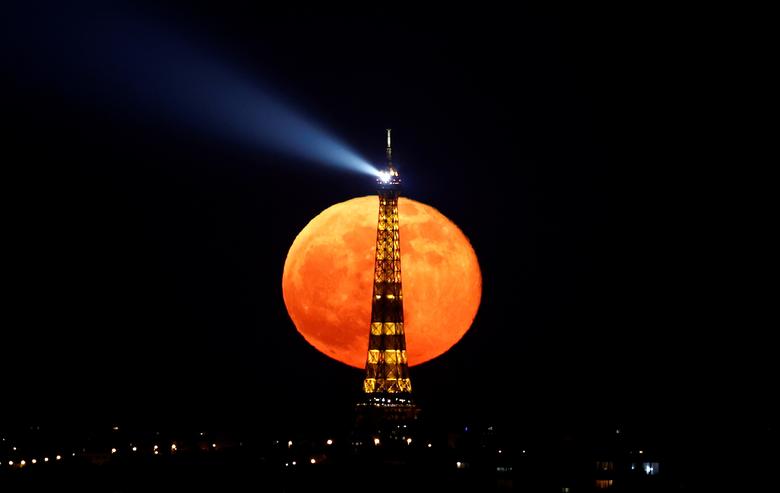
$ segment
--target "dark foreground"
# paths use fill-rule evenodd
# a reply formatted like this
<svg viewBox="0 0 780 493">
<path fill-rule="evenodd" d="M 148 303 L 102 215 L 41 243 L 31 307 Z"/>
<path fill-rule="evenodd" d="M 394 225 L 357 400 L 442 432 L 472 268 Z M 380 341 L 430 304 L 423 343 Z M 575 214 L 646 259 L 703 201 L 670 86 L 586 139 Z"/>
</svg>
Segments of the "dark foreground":
<svg viewBox="0 0 780 493">
<path fill-rule="evenodd" d="M 141 492 L 155 491 L 276 492 L 321 491 L 355 492 L 478 491 L 509 491 L 565 493 L 605 492 L 672 492 L 704 490 L 707 478 L 720 485 L 729 476 L 738 476 L 740 485 L 763 485 L 775 480 L 777 442 L 773 429 L 727 444 L 721 439 L 707 443 L 701 435 L 678 433 L 665 437 L 661 433 L 644 434 L 613 427 L 594 433 L 546 433 L 522 437 L 488 425 L 460 427 L 457 431 L 421 430 L 414 434 L 404 431 L 395 441 L 371 436 L 314 433 L 232 434 L 203 431 L 140 431 L 111 426 L 96 432 L 78 431 L 47 431 L 37 426 L 0 434 L 0 493 L 19 491 Z"/>
</svg>

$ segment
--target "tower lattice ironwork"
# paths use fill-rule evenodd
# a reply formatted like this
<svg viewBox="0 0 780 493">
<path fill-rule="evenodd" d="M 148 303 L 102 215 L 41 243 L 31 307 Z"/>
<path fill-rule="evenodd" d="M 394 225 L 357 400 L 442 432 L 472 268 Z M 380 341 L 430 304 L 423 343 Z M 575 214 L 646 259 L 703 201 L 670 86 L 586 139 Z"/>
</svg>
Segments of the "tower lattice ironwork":
<svg viewBox="0 0 780 493">
<path fill-rule="evenodd" d="M 359 419 L 363 424 L 372 426 L 374 430 L 381 430 L 384 424 L 408 423 L 416 420 L 419 410 L 412 400 L 412 386 L 409 374 L 404 326 L 403 300 L 398 200 L 399 202 L 401 180 L 392 158 L 391 132 L 387 129 L 387 169 L 381 172 L 377 180 L 379 204 L 370 327 L 366 369 L 363 385 L 364 398 L 358 403 Z M 396 434 L 390 429 L 390 435 Z"/>
<path fill-rule="evenodd" d="M 378 179 L 379 212 L 378 217 L 371 318 L 368 351 L 363 389 L 366 394 L 387 397 L 383 394 L 410 394 L 412 389 L 407 359 L 403 317 L 403 294 L 402 289 L 398 202 L 400 191 L 400 178 L 392 161 L 391 130 L 387 129 L 387 169 L 381 173 Z"/>
</svg>

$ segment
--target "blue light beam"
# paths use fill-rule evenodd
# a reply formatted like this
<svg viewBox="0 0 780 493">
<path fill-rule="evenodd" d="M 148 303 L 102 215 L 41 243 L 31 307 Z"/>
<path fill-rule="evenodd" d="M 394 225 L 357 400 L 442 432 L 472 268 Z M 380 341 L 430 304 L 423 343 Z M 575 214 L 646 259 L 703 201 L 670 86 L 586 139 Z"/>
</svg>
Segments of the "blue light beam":
<svg viewBox="0 0 780 493">
<path fill-rule="evenodd" d="M 75 5 L 69 3 L 65 6 L 29 7 L 22 13 L 25 22 L 15 22 L 13 12 L 2 26 L 13 49 L 28 62 L 18 64 L 16 74 L 31 76 L 37 81 L 64 90 L 82 101 L 108 107 L 125 116 L 138 115 L 143 118 L 162 119 L 177 125 L 193 128 L 204 134 L 246 146 L 371 175 L 378 176 L 378 170 L 348 146 L 251 77 L 223 61 L 224 57 L 173 32 L 170 27 L 113 10 L 101 4 Z"/>
</svg>

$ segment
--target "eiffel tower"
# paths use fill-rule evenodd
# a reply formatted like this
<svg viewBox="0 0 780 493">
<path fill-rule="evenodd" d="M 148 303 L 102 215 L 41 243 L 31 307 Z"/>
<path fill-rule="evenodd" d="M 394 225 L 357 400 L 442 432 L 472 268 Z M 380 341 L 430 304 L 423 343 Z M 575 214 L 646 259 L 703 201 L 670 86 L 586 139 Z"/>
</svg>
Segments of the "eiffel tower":
<svg viewBox="0 0 780 493">
<path fill-rule="evenodd" d="M 387 128 L 387 168 L 379 174 L 377 181 L 379 204 L 371 316 L 366 370 L 363 385 L 364 396 L 357 404 L 357 426 L 365 431 L 398 439 L 407 439 L 404 430 L 418 418 L 419 409 L 412 399 L 412 386 L 409 374 L 404 327 L 398 202 L 401 180 L 392 160 L 391 130 Z"/>
</svg>

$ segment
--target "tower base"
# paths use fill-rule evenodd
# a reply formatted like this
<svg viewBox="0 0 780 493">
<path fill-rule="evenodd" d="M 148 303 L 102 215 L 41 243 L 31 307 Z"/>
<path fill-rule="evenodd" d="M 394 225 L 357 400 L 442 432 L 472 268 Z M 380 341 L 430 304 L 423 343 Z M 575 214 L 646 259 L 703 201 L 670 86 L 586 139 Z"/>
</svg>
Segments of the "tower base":
<svg viewBox="0 0 780 493">
<path fill-rule="evenodd" d="M 368 394 L 355 405 L 355 422 L 353 433 L 355 442 L 365 446 L 372 447 L 380 445 L 384 447 L 407 446 L 416 438 L 419 419 L 420 409 L 409 395 L 387 394 Z"/>
</svg>

